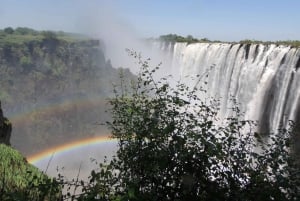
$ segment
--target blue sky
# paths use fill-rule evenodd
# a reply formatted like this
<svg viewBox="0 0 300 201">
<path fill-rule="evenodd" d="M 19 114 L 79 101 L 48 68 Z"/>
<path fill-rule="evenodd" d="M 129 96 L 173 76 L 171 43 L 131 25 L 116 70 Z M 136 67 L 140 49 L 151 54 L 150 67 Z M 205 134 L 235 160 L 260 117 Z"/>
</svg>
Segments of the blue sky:
<svg viewBox="0 0 300 201">
<path fill-rule="evenodd" d="M 131 32 L 140 37 L 156 37 L 163 34 L 174 33 L 179 34 L 184 36 L 189 35 L 199 38 L 207 38 L 215 40 L 237 41 L 243 39 L 272 40 L 300 40 L 300 28 L 299 24 L 300 18 L 300 0 L 109 0 L 28 0 L 24 1 L 16 0 L 1 0 L 0 15 L 0 29 L 9 26 L 15 27 L 26 26 L 41 30 L 49 29 L 83 33 L 109 29 L 113 32 Z"/>
</svg>

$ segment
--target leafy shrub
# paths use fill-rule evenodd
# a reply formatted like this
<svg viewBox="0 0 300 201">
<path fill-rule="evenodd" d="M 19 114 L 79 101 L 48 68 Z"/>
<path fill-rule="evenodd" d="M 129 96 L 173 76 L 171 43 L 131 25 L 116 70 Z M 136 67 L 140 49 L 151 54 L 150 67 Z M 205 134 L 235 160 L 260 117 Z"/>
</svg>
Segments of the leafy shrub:
<svg viewBox="0 0 300 201">
<path fill-rule="evenodd" d="M 0 143 L 0 173 L 1 177 L 0 184 L 0 201 L 14 201 L 25 200 L 38 201 L 59 200 L 61 193 L 61 189 L 57 182 L 53 179 L 48 177 L 33 166 L 27 163 L 26 159 L 18 152 L 10 147 Z"/>
<path fill-rule="evenodd" d="M 92 172 L 89 186 L 85 187 L 79 200 L 133 200 L 230 200 L 299 200 L 300 175 L 295 161 L 290 153 L 290 143 L 291 129 L 283 129 L 273 134 L 267 139 L 261 138 L 259 134 L 255 132 L 255 122 L 240 120 L 239 108 L 232 108 L 236 115 L 227 118 L 223 121 L 217 120 L 218 101 L 213 99 L 209 100 L 202 100 L 196 92 L 205 88 L 190 88 L 179 82 L 173 89 L 166 78 L 158 81 L 154 80 L 153 76 L 158 67 L 151 69 L 147 62 L 134 52 L 128 51 L 132 56 L 136 58 L 143 69 L 138 80 L 131 89 L 121 84 L 122 92 L 116 91 L 115 97 L 110 99 L 112 119 L 108 124 L 112 131 L 112 137 L 118 139 L 119 147 L 116 156 L 111 162 L 102 164 L 99 172 Z M 203 75 L 198 77 L 203 80 Z"/>
<path fill-rule="evenodd" d="M 181 35 L 171 34 L 166 34 L 168 35 L 163 35 L 159 37 L 159 39 L 164 41 L 171 42 L 187 42 L 188 44 L 193 43 L 199 42 L 201 41 L 197 39 L 190 35 L 186 36 L 188 37 L 179 36 Z M 205 41 L 206 42 L 209 42 L 207 41 L 209 40 Z M 204 42 L 204 41 L 200 40 L 203 42 Z"/>
<path fill-rule="evenodd" d="M 14 33 L 14 29 L 12 27 L 8 27 L 4 29 L 4 32 L 7 34 L 13 34 Z"/>
</svg>

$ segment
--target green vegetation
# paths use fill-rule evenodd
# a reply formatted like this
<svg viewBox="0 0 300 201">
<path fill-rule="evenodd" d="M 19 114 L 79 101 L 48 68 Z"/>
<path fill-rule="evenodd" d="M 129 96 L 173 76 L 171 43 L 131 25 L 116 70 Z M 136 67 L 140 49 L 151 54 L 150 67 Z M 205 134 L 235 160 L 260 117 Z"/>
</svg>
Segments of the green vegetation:
<svg viewBox="0 0 300 201">
<path fill-rule="evenodd" d="M 0 47 L 2 47 L 9 44 L 11 45 L 15 44 L 16 45 L 21 45 L 28 42 L 32 41 L 41 42 L 43 39 L 48 38 L 57 38 L 57 39 L 69 42 L 87 41 L 91 39 L 83 35 L 78 34 L 68 33 L 60 31 L 59 32 L 47 31 L 36 31 L 36 30 L 25 27 L 19 27 L 15 29 L 11 28 L 12 27 L 8 27 L 0 31 Z"/>
<path fill-rule="evenodd" d="M 96 197 L 102 200 L 161 201 L 168 200 L 214 200 L 223 201 L 240 200 L 247 201 L 300 200 L 300 178 L 299 167 L 290 152 L 292 129 L 283 129 L 271 135 L 269 140 L 264 139 L 254 131 L 255 126 L 254 122 L 239 120 L 239 108 L 233 108 L 235 115 L 225 119 L 222 124 L 217 123 L 218 100 L 201 100 L 197 95 L 196 90 L 205 90 L 205 84 L 197 89 L 188 87 L 179 82 L 175 88 L 170 86 L 167 79 L 157 81 L 153 79 L 153 75 L 158 67 L 151 69 L 148 65 L 148 61 L 143 61 L 135 52 L 130 53 L 137 58 L 143 69 L 137 83 L 132 86 L 131 90 L 122 84 L 124 87 L 121 93 L 117 92 L 115 97 L 110 100 L 113 121 L 108 123 L 112 131 L 112 136 L 119 140 L 119 148 L 116 156 L 111 162 L 100 165 L 101 170 L 97 172 L 93 171 L 91 175 L 90 186 L 84 188 L 84 192 L 78 200 L 91 200 Z M 203 79 L 204 75 L 198 77 L 199 80 Z"/>
<path fill-rule="evenodd" d="M 185 42 L 189 44 L 193 43 L 202 42 L 211 42 L 206 38 L 200 39 L 200 40 L 193 37 L 194 36 L 189 35 L 186 37 L 181 36 L 179 35 L 173 34 L 169 34 L 167 35 L 163 35 L 159 37 L 159 39 L 164 41 L 171 42 Z"/>
<path fill-rule="evenodd" d="M 61 193 L 61 189 L 55 180 L 49 178 L 32 165 L 28 164 L 25 158 L 18 152 L 10 147 L 0 143 L 0 173 L 1 177 L 0 182 L 0 201 L 29 200 L 34 201 L 51 200 L 55 200 L 59 198 Z"/>
<path fill-rule="evenodd" d="M 249 40 L 249 39 L 238 41 L 240 42 L 229 42 L 217 40 L 210 40 L 206 38 L 199 39 L 192 37 L 194 36 L 189 35 L 186 37 L 174 34 L 166 34 L 168 35 L 163 35 L 159 37 L 159 39 L 164 41 L 176 43 L 174 42 L 184 42 L 189 44 L 194 43 L 227 43 L 238 44 L 236 43 L 243 44 L 261 44 L 268 45 L 272 44 L 279 45 L 291 46 L 292 48 L 296 48 L 300 47 L 300 41 L 298 40 L 277 41 L 267 41 Z"/>
<path fill-rule="evenodd" d="M 238 43 L 243 44 L 260 44 L 269 45 L 273 44 L 278 45 L 291 46 L 293 48 L 299 48 L 300 46 L 300 42 L 299 40 L 295 40 L 279 41 L 265 41 L 249 40 L 241 40 L 243 41 L 239 41 Z"/>
<path fill-rule="evenodd" d="M 25 156 L 41 151 L 46 148 L 68 142 L 71 139 L 75 140 L 89 137 L 108 132 L 103 126 L 91 126 L 94 122 L 104 120 L 108 116 L 104 112 L 106 107 L 105 100 L 113 91 L 112 83 L 117 82 L 119 78 L 119 74 L 117 69 L 112 68 L 110 61 L 105 59 L 103 48 L 101 41 L 85 37 L 81 35 L 61 32 L 41 31 L 37 31 L 27 28 L 15 28 L 11 34 L 0 31 L 0 97 L 4 104 L 9 118 L 13 110 L 13 114 L 28 114 L 24 118 L 17 121 L 13 118 L 11 120 L 14 126 L 12 137 L 12 145 L 22 152 Z M 47 107 L 50 105 L 57 105 L 57 109 L 49 112 L 42 111 L 37 109 Z M 75 104 L 64 106 L 64 101 L 71 101 Z M 130 77 L 134 77 L 128 70 L 124 70 L 125 74 Z M 84 107 L 80 106 L 80 101 L 90 105 Z"/>
</svg>

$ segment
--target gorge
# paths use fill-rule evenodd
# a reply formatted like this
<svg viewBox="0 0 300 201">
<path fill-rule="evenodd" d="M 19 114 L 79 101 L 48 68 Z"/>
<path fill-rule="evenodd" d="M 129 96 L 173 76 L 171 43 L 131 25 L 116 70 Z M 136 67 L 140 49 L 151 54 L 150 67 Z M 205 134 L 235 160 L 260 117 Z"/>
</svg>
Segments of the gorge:
<svg viewBox="0 0 300 201">
<path fill-rule="evenodd" d="M 118 70 L 112 66 L 113 61 L 106 52 L 101 40 L 86 38 L 77 38 L 73 35 L 63 33 L 37 32 L 38 37 L 28 33 L 33 39 L 27 39 L 19 33 L 3 35 L 4 40 L 0 43 L 1 67 L 1 90 L 0 96 L 7 114 L 13 125 L 13 130 L 11 142 L 12 146 L 22 152 L 30 163 L 34 164 L 49 175 L 56 176 L 60 171 L 69 178 L 74 178 L 81 171 L 80 178 L 85 179 L 91 170 L 97 169 L 97 160 L 101 162 L 105 156 L 111 157 L 117 149 L 116 142 L 108 138 L 109 131 L 100 124 L 110 118 L 106 112 L 107 106 L 107 98 L 113 95 L 113 85 L 120 82 L 120 75 L 129 80 L 135 80 L 136 76 L 128 70 Z M 274 132 L 281 127 L 287 127 L 290 119 L 299 125 L 300 48 L 275 44 L 201 42 L 191 43 L 163 41 L 152 41 L 148 50 L 140 51 L 142 55 L 147 56 L 147 51 L 154 52 L 161 57 L 152 60 L 162 59 L 161 71 L 160 76 L 172 75 L 190 87 L 198 87 L 197 92 L 203 100 L 216 99 L 219 104 L 219 119 L 225 118 L 231 115 L 232 109 L 238 105 L 243 119 L 257 120 L 259 132 L 264 133 Z M 21 41 L 20 43 L 12 42 L 9 39 L 14 37 Z M 299 134 L 296 129 L 296 143 L 299 144 Z M 136 67 L 132 67 L 131 71 L 136 73 Z"/>
</svg>

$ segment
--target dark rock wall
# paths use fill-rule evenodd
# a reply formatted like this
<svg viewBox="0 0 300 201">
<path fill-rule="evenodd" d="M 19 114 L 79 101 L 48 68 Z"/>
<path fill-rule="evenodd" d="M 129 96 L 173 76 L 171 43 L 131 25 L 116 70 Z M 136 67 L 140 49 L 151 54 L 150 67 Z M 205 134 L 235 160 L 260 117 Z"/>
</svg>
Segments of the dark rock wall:
<svg viewBox="0 0 300 201">
<path fill-rule="evenodd" d="M 0 143 L 3 143 L 7 145 L 10 145 L 10 140 L 12 128 L 12 126 L 8 119 L 5 117 L 4 117 L 1 105 L 1 100 L 0 103 Z"/>
</svg>

